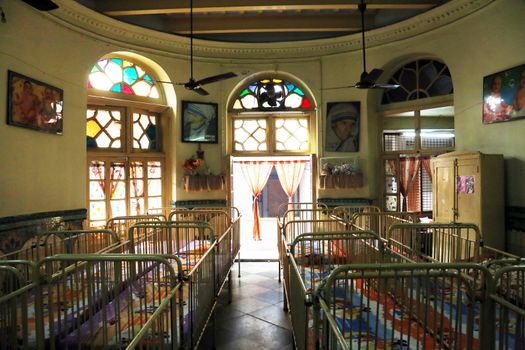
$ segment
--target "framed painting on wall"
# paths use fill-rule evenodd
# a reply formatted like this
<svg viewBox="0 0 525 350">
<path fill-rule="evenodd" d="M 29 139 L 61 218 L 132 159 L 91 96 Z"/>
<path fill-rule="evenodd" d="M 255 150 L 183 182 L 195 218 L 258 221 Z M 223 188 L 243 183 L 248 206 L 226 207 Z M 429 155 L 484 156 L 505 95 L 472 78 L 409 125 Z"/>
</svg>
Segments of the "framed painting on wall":
<svg viewBox="0 0 525 350">
<path fill-rule="evenodd" d="M 360 112 L 360 102 L 333 102 L 327 104 L 327 112 L 325 130 L 325 152 L 359 152 L 359 146 Z"/>
<path fill-rule="evenodd" d="M 482 120 L 484 124 L 489 124 L 493 123 L 509 121 L 522 118 L 525 118 L 525 65 L 519 66 L 484 77 L 483 82 L 483 116 Z"/>
<path fill-rule="evenodd" d="M 8 71 L 8 90 L 7 113 L 7 124 L 32 129 L 39 131 L 55 134 L 62 134 L 63 130 L 63 90 L 23 75 L 12 71 Z"/>
<path fill-rule="evenodd" d="M 214 103 L 206 103 L 186 101 L 182 101 L 182 142 L 205 143 L 218 143 L 218 105 Z"/>
</svg>

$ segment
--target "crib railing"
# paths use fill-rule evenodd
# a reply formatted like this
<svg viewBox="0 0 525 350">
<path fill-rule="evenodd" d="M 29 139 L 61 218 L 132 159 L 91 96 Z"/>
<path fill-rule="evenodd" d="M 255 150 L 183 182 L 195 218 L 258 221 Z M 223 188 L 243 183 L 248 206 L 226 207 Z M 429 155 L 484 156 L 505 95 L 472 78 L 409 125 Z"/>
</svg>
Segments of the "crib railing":
<svg viewBox="0 0 525 350">
<path fill-rule="evenodd" d="M 286 265 L 291 270 L 286 273 L 289 277 L 289 287 L 288 291 L 290 307 L 290 312 L 295 343 L 297 349 L 310 349 L 313 345 L 312 335 L 308 331 L 309 324 L 313 322 L 312 310 L 313 292 L 319 285 L 323 278 L 327 277 L 336 266 L 352 262 L 379 262 L 383 261 L 385 251 L 382 242 L 377 234 L 370 231 L 342 231 L 330 233 L 307 233 L 299 235 L 294 241 L 290 249 L 290 263 Z"/>
<path fill-rule="evenodd" d="M 121 216 L 110 218 L 106 224 L 106 228 L 116 233 L 122 241 L 127 240 L 128 238 L 128 232 L 130 227 L 139 222 L 147 222 L 152 221 L 156 222 L 161 221 L 166 221 L 166 217 L 161 214 L 152 214 L 150 215 Z"/>
<path fill-rule="evenodd" d="M 447 264 L 433 263 L 407 263 L 386 265 L 368 264 L 354 264 L 337 267 L 321 284 L 314 299 L 314 331 L 316 348 L 331 349 L 374 348 L 465 349 L 481 349 L 491 342 L 491 330 L 485 321 L 490 316 L 490 303 L 485 302 L 487 298 L 487 285 L 491 285 L 492 277 L 487 268 L 474 263 Z"/>
<path fill-rule="evenodd" d="M 401 212 L 377 212 L 372 211 L 368 212 L 357 212 L 353 214 L 351 222 L 354 228 L 373 231 L 379 234 L 382 239 L 386 240 L 388 231 L 391 226 L 395 224 L 412 223 L 417 222 L 417 217 L 415 213 Z"/>
</svg>

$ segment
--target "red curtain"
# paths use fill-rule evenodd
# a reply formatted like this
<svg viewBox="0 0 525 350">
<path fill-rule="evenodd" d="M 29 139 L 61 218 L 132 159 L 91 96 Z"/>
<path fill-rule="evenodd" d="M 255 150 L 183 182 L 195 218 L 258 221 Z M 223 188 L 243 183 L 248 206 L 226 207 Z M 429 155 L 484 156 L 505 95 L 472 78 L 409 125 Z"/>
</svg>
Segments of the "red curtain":
<svg viewBox="0 0 525 350">
<path fill-rule="evenodd" d="M 407 203 L 409 188 L 413 181 L 416 176 L 420 163 L 420 157 L 408 157 L 406 158 L 400 158 L 400 191 L 403 196 L 402 211 L 406 211 L 408 207 Z"/>
<path fill-rule="evenodd" d="M 430 166 L 430 159 L 428 158 L 424 158 L 423 160 L 422 158 L 422 163 L 423 167 L 428 175 L 431 182 L 432 182 L 432 172 Z"/>
<path fill-rule="evenodd" d="M 267 182 L 273 166 L 273 162 L 261 161 L 244 161 L 240 163 L 242 172 L 245 179 L 251 190 L 254 197 L 253 206 L 254 225 L 253 228 L 253 238 L 256 240 L 261 240 L 260 234 L 259 211 L 259 197 Z"/>
<path fill-rule="evenodd" d="M 288 195 L 289 209 L 290 210 L 293 195 L 294 195 L 300 182 L 306 166 L 306 160 L 294 160 L 292 161 L 279 161 L 275 163 L 275 166 L 280 183 L 284 191 Z"/>
</svg>

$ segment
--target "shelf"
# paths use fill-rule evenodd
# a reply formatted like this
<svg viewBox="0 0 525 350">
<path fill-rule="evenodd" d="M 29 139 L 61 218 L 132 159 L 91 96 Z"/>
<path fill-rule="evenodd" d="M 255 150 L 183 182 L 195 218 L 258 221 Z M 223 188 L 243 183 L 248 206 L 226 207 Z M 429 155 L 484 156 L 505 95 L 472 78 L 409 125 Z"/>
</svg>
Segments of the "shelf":
<svg viewBox="0 0 525 350">
<path fill-rule="evenodd" d="M 200 191 L 223 190 L 225 182 L 224 176 L 220 175 L 184 175 L 183 180 L 183 184 L 184 190 L 188 192 L 195 191 Z"/>
<path fill-rule="evenodd" d="M 349 188 L 358 188 L 363 186 L 363 174 L 351 174 L 349 175 L 320 175 L 320 188 L 323 189 Z"/>
</svg>

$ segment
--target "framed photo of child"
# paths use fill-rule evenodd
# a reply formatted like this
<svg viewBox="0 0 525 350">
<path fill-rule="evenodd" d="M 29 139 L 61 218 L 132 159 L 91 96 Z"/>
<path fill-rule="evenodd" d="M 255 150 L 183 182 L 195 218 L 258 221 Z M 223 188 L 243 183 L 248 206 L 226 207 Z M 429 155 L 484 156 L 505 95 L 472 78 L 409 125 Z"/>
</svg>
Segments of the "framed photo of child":
<svg viewBox="0 0 525 350">
<path fill-rule="evenodd" d="M 63 130 L 63 90 L 42 82 L 12 71 L 8 71 L 8 85 L 7 124 L 32 129 L 39 131 L 55 134 L 62 134 Z"/>
<path fill-rule="evenodd" d="M 484 124 L 489 124 L 493 123 L 509 121 L 522 118 L 525 118 L 525 64 L 484 77 L 483 82 L 483 116 L 482 120 Z"/>
</svg>

